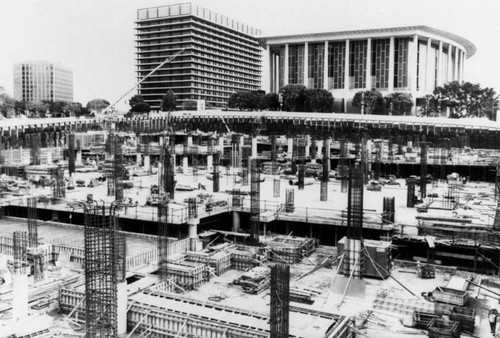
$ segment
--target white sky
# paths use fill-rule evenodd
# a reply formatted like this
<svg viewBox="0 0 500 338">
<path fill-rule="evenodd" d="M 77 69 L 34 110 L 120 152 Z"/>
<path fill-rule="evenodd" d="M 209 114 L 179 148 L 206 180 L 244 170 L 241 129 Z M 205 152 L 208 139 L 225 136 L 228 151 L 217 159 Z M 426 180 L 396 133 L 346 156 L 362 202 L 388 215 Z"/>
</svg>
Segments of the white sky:
<svg viewBox="0 0 500 338">
<path fill-rule="evenodd" d="M 60 62 L 74 70 L 74 100 L 83 104 L 94 98 L 103 98 L 112 102 L 116 100 L 135 84 L 134 24 L 137 9 L 186 1 L 130 0 L 0 0 L 0 84 L 13 96 L 13 63 L 29 60 L 43 60 Z M 500 0 L 291 0 L 198 0 L 197 4 L 261 29 L 264 36 L 269 35 L 332 31 L 417 25 L 425 25 L 459 35 L 473 42 L 477 48 L 477 53 L 466 62 L 465 80 L 495 89 L 500 93 L 500 66 L 499 62 L 500 48 Z M 123 103 L 117 107 L 126 108 Z"/>
</svg>

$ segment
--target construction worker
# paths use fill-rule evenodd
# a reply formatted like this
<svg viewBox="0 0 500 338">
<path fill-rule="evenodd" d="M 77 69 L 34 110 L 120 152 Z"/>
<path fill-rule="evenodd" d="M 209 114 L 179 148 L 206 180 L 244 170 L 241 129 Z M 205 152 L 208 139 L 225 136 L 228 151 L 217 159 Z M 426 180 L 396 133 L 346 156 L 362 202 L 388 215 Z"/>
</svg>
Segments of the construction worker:
<svg viewBox="0 0 500 338">
<path fill-rule="evenodd" d="M 492 310 L 491 308 L 488 314 L 488 318 L 490 325 L 492 335 L 495 335 L 497 319 L 499 315 L 499 313 L 497 309 L 493 308 Z"/>
</svg>

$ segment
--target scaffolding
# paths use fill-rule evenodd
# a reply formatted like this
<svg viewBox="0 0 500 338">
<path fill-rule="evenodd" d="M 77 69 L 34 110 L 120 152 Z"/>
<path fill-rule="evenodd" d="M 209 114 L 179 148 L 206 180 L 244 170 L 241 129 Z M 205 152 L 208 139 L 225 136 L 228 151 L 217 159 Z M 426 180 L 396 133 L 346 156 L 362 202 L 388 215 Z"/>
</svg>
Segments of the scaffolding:
<svg viewBox="0 0 500 338">
<path fill-rule="evenodd" d="M 168 199 L 158 205 L 158 275 L 161 282 L 166 282 L 168 278 L 168 249 L 167 251 L 168 243 Z"/>
<path fill-rule="evenodd" d="M 426 196 L 427 180 L 427 155 L 428 143 L 426 142 L 420 142 L 421 148 L 421 155 L 420 182 L 420 189 L 421 197 L 422 201 Z"/>
<path fill-rule="evenodd" d="M 250 230 L 251 240 L 255 243 L 259 243 L 260 219 L 260 171 L 259 165 L 260 161 L 254 158 L 250 158 L 251 174 L 251 195 Z"/>
<path fill-rule="evenodd" d="M 125 260 L 120 255 L 125 255 L 124 240 L 118 240 L 115 213 L 115 207 L 112 205 L 108 207 L 94 203 L 85 207 L 85 222 L 84 235 L 85 257 L 84 265 L 85 275 L 85 301 L 86 305 L 85 316 L 86 337 L 117 337 L 117 284 L 119 280 L 124 278 L 125 266 Z"/>
<path fill-rule="evenodd" d="M 276 264 L 271 269 L 271 275 L 270 292 L 271 296 L 270 305 L 270 337 L 275 338 L 289 338 L 289 317 L 290 295 L 290 266 L 285 264 Z"/>
<path fill-rule="evenodd" d="M 75 172 L 75 135 L 74 133 L 70 133 L 68 137 L 68 165 L 69 175 L 72 176 Z"/>
</svg>

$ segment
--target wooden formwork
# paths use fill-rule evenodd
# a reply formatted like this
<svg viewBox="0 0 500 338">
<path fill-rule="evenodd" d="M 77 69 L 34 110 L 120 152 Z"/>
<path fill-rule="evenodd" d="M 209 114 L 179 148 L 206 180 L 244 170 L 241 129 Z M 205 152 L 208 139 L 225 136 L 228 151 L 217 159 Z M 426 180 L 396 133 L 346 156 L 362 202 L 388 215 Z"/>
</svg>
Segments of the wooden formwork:
<svg viewBox="0 0 500 338">
<path fill-rule="evenodd" d="M 206 253 L 200 252 L 186 252 L 185 259 L 189 261 L 207 264 L 215 270 L 215 275 L 219 276 L 231 268 L 231 254 L 227 252 Z"/>
<path fill-rule="evenodd" d="M 194 289 L 198 287 L 209 279 L 209 274 L 207 265 L 192 262 L 191 263 L 184 261 L 177 263 L 167 263 L 167 277 L 172 279 L 175 283 L 186 289 Z"/>
<path fill-rule="evenodd" d="M 303 258 L 308 256 L 314 252 L 318 243 L 316 239 L 310 238 L 283 236 L 277 236 L 267 243 L 267 248 L 268 259 L 277 262 L 292 264 L 301 262 Z"/>
<path fill-rule="evenodd" d="M 234 249 L 232 249 L 229 251 L 231 255 L 231 268 L 237 270 L 242 271 L 246 271 L 256 266 L 257 264 L 255 258 L 255 254 L 247 251 L 243 251 Z"/>
<path fill-rule="evenodd" d="M 59 291 L 59 310 L 63 313 L 70 314 L 77 319 L 85 320 L 85 299 L 84 301 L 85 294 L 85 290 L 79 290 L 67 288 L 61 288 Z"/>
<path fill-rule="evenodd" d="M 451 304 L 458 306 L 465 306 L 467 302 L 469 296 L 467 291 L 458 290 L 442 287 L 437 287 L 433 292 L 434 300 L 442 303 Z"/>
</svg>

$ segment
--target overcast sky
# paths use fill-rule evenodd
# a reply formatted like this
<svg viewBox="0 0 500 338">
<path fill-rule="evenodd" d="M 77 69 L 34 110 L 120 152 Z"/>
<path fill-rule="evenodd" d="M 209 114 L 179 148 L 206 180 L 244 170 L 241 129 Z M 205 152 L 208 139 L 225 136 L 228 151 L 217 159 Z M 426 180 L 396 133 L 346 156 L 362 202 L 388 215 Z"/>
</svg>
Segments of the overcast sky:
<svg viewBox="0 0 500 338">
<path fill-rule="evenodd" d="M 43 60 L 60 62 L 74 70 L 74 100 L 86 104 L 90 99 L 99 98 L 115 101 L 135 84 L 134 29 L 137 9 L 187 1 L 129 0 L 0 0 L 0 84 L 13 96 L 13 63 L 29 60 Z M 450 32 L 466 38 L 476 45 L 478 53 L 466 62 L 465 80 L 493 88 L 500 93 L 500 45 L 499 41 L 500 27 L 500 0 L 325 0 L 198 0 L 197 4 L 261 29 L 264 35 L 289 34 L 305 32 L 319 32 L 414 25 L 425 25 Z"/>
</svg>

